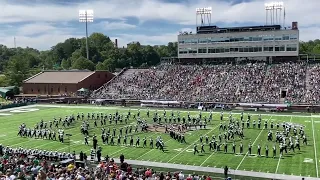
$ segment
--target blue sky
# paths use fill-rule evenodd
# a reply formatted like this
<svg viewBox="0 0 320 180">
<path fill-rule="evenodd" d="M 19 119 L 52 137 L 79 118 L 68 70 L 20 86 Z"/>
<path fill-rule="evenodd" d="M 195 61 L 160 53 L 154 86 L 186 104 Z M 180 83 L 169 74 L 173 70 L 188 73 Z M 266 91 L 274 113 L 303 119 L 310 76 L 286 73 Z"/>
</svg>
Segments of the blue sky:
<svg viewBox="0 0 320 180">
<path fill-rule="evenodd" d="M 43 50 L 49 49 L 57 43 L 71 37 L 83 37 L 85 34 L 85 25 L 78 22 L 78 9 L 94 9 L 94 22 L 89 24 L 89 33 L 96 32 L 100 32 L 110 37 L 113 41 L 117 38 L 120 46 L 124 46 L 128 43 L 134 41 L 138 41 L 142 44 L 158 45 L 162 44 L 166 44 L 171 41 L 176 41 L 179 31 L 195 31 L 196 23 L 196 16 L 195 9 L 201 7 L 212 7 L 212 23 L 221 27 L 226 26 L 259 25 L 265 24 L 265 16 L 264 4 L 271 1 L 259 0 L 89 0 L 0 0 L 0 43 L 12 48 L 14 45 L 14 37 L 16 37 L 16 42 L 17 46 L 25 47 L 27 46 Z M 313 39 L 319 38 L 320 34 L 320 13 L 318 9 L 320 5 L 320 0 L 308 0 L 303 5 L 301 0 L 283 0 L 286 11 L 286 26 L 290 26 L 292 21 L 299 21 L 300 39 L 305 41 Z"/>
</svg>

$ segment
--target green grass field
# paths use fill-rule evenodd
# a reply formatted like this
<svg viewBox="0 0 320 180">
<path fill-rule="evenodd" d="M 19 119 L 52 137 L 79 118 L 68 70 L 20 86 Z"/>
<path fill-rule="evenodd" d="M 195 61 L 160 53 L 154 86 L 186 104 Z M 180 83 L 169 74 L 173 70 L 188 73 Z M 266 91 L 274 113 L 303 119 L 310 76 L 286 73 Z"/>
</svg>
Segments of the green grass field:
<svg viewBox="0 0 320 180">
<path fill-rule="evenodd" d="M 187 144 L 181 144 L 171 138 L 166 134 L 151 132 L 134 134 L 134 137 L 139 136 L 141 139 L 146 136 L 148 140 L 148 146 L 150 137 L 154 139 L 160 134 L 165 143 L 165 153 L 156 149 L 137 147 L 119 146 L 101 145 L 101 139 L 100 138 L 101 130 L 99 121 L 96 129 L 90 129 L 90 134 L 95 133 L 98 137 L 98 143 L 103 147 L 103 156 L 107 155 L 117 158 L 123 153 L 126 159 L 145 160 L 157 162 L 193 165 L 207 167 L 207 166 L 220 168 L 226 165 L 231 169 L 286 174 L 290 175 L 318 177 L 318 164 L 320 145 L 320 116 L 305 114 L 291 114 L 287 115 L 281 114 L 262 114 L 262 128 L 265 120 L 276 122 L 289 122 L 304 125 L 306 134 L 308 138 L 308 145 L 306 146 L 301 143 L 301 151 L 291 152 L 279 159 L 279 150 L 277 147 L 277 158 L 271 158 L 242 155 L 235 155 L 231 153 L 231 145 L 233 141 L 229 141 L 228 154 L 221 152 L 210 152 L 207 144 L 205 147 L 206 153 L 197 155 L 193 155 L 193 144 L 198 143 L 200 135 L 206 135 L 210 136 L 219 134 L 220 113 L 216 112 L 213 117 L 214 121 L 209 124 L 206 130 L 201 130 L 191 131 L 185 134 Z M 43 149 L 55 151 L 68 152 L 69 146 L 67 142 L 63 144 L 56 141 L 28 138 L 22 138 L 17 136 L 18 126 L 24 122 L 28 127 L 32 127 L 42 119 L 45 121 L 52 121 L 53 117 L 64 117 L 68 115 L 80 113 L 85 113 L 85 118 L 88 112 L 103 113 L 114 113 L 118 110 L 119 114 L 127 114 L 128 109 L 120 108 L 108 108 L 100 109 L 97 107 L 78 107 L 74 106 L 70 107 L 25 107 L 25 112 L 17 111 L 2 111 L 0 114 L 0 143 L 5 146 Z M 262 129 L 244 128 L 245 141 L 243 139 L 244 148 L 244 152 L 247 152 L 249 140 L 253 143 L 253 153 L 256 154 L 258 144 L 262 145 L 262 155 L 266 154 L 264 148 L 267 143 L 269 147 L 269 156 L 272 155 L 272 142 L 267 142 L 267 129 Z M 80 127 L 81 121 L 77 121 L 75 125 L 64 131 L 73 135 L 70 139 L 70 144 L 71 153 L 74 149 L 78 154 L 81 150 L 89 154 L 91 147 L 84 145 L 82 134 L 80 132 Z M 126 126 L 125 124 L 111 125 L 107 122 L 107 126 L 118 128 Z M 145 109 L 140 111 L 143 118 L 147 118 Z M 191 116 L 196 116 L 200 113 L 196 111 L 191 111 Z M 240 140 L 236 138 L 237 147 L 236 151 L 239 152 L 239 146 Z M 180 116 L 187 116 L 187 111 L 181 111 Z M 224 117 L 225 122 L 228 122 L 228 114 L 226 111 Z M 258 115 L 252 115 L 252 120 L 258 120 Z M 131 118 L 128 124 L 135 124 L 135 121 Z M 233 116 L 239 119 L 240 115 L 234 113 Z M 203 113 L 203 116 L 209 117 L 209 113 Z M 167 110 L 167 116 L 171 114 L 171 110 Z M 132 115 L 138 112 L 132 109 Z M 163 110 L 157 111 L 161 116 Z M 153 110 L 150 110 L 151 117 L 153 116 Z M 248 118 L 246 112 L 244 119 Z M 151 124 L 153 119 L 148 119 Z M 94 121 L 90 121 L 92 127 Z M 270 128 L 269 122 L 267 127 Z M 274 135 L 276 130 L 274 129 Z"/>
</svg>

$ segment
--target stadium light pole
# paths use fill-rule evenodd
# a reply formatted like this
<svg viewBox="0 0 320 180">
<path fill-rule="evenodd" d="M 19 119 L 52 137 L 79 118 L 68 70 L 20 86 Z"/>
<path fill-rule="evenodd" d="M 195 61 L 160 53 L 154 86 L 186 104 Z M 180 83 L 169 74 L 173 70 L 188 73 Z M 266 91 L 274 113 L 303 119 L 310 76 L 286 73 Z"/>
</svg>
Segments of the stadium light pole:
<svg viewBox="0 0 320 180">
<path fill-rule="evenodd" d="M 87 58 L 89 61 L 89 54 L 88 37 L 88 22 L 93 22 L 93 17 L 94 13 L 93 10 L 79 10 L 79 22 L 84 23 L 85 23 L 86 35 L 86 50 Z"/>
<path fill-rule="evenodd" d="M 281 13 L 284 6 L 284 3 L 282 2 L 272 2 L 270 3 L 265 3 L 266 17 L 266 25 L 268 25 L 268 12 L 270 12 L 270 21 L 271 25 L 280 24 L 281 18 Z M 278 15 L 278 9 L 279 11 L 279 18 Z"/>
<path fill-rule="evenodd" d="M 204 8 L 196 8 L 196 26 L 198 26 L 198 16 L 200 16 L 201 26 L 203 26 L 207 23 L 204 21 L 209 21 L 207 22 L 210 27 L 211 21 L 212 7 L 206 7 Z"/>
</svg>

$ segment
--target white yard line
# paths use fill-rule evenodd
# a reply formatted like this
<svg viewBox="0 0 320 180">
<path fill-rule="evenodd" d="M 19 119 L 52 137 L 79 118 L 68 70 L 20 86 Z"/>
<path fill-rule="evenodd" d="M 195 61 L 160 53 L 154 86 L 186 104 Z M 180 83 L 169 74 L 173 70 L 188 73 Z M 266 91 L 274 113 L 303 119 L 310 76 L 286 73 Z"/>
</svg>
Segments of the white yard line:
<svg viewBox="0 0 320 180">
<path fill-rule="evenodd" d="M 276 169 L 275 174 L 277 174 L 280 163 L 280 162 L 282 155 L 280 154 L 278 162 Z"/>
<path fill-rule="evenodd" d="M 209 156 L 204 160 L 200 166 L 201 166 L 209 159 L 210 159 L 215 152 L 212 152 L 210 156 Z"/>
<path fill-rule="evenodd" d="M 198 139 L 192 143 L 184 149 L 170 159 L 167 163 L 168 163 L 175 158 L 185 151 L 197 142 L 200 140 Z M 219 125 L 215 127 L 205 134 L 202 136 L 204 136 L 210 133 L 215 130 L 215 129 L 219 127 Z"/>
<path fill-rule="evenodd" d="M 275 174 L 277 174 L 279 168 L 280 162 L 282 157 L 281 154 L 280 154 L 278 162 L 276 169 Z M 291 115 L 290 120 L 290 124 L 292 121 L 293 115 L 292 117 Z"/>
<path fill-rule="evenodd" d="M 248 152 L 247 152 L 237 167 L 236 170 L 238 170 L 244 160 L 248 154 Z M 259 138 L 264 129 L 264 127 L 260 132 L 255 140 L 252 144 L 252 147 L 255 143 Z M 274 116 L 271 115 L 269 119 L 268 118 L 267 122 Z"/>
<path fill-rule="evenodd" d="M 317 152 L 316 145 L 315 134 L 314 125 L 314 121 L 312 117 L 311 116 L 312 126 L 313 138 L 314 144 L 314 148 L 315 158 L 316 172 L 316 176 L 318 179 L 319 175 L 318 167 Z"/>
<path fill-rule="evenodd" d="M 114 152 L 115 153 L 110 154 L 110 156 L 111 156 L 127 148 L 128 147 L 125 147 L 119 150 Z"/>
</svg>

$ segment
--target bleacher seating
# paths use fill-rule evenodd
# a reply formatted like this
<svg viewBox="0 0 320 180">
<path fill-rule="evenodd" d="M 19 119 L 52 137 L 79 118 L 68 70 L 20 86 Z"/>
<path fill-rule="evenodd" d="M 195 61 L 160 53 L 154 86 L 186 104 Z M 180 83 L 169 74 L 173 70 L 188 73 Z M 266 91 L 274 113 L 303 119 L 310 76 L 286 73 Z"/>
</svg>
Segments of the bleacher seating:
<svg viewBox="0 0 320 180">
<path fill-rule="evenodd" d="M 125 162 L 116 163 L 112 158 L 105 161 L 89 163 L 86 159 L 84 162 L 84 167 L 79 166 L 74 160 L 77 157 L 68 158 L 63 156 L 59 157 L 65 160 L 59 162 L 51 158 L 51 155 L 47 151 L 6 147 L 1 147 L 0 154 L 0 163 L 1 161 L 0 173 L 1 179 L 11 180 L 15 179 L 31 179 L 44 180 L 48 179 L 65 180 L 83 180 L 81 179 L 92 180 L 96 179 L 103 180 L 114 179 L 118 180 L 129 179 L 164 179 L 168 180 L 195 179 L 199 179 L 200 177 L 204 180 L 211 180 L 210 176 L 201 176 L 196 174 L 184 175 L 182 171 L 176 172 L 157 172 L 150 168 L 144 167 L 140 167 L 134 168 L 129 164 Z M 40 152 L 37 154 L 31 155 L 33 151 Z M 69 154 L 68 156 L 73 156 Z"/>
<path fill-rule="evenodd" d="M 255 102 L 274 103 L 280 103 L 284 100 L 296 103 L 319 103 L 320 97 L 319 91 L 320 87 L 320 82 L 319 78 L 320 72 L 320 64 L 290 63 L 269 64 L 261 63 L 254 64 L 245 64 L 233 65 L 229 64 L 219 65 L 175 65 L 163 64 L 153 68 L 147 69 L 129 69 L 120 76 L 116 78 L 106 87 L 92 93 L 92 98 L 99 98 L 116 99 L 125 98 L 143 100 L 167 100 L 190 101 L 204 101 L 227 102 L 242 102 L 251 103 Z M 287 92 L 286 98 L 280 99 L 280 89 L 285 89 Z"/>
</svg>

